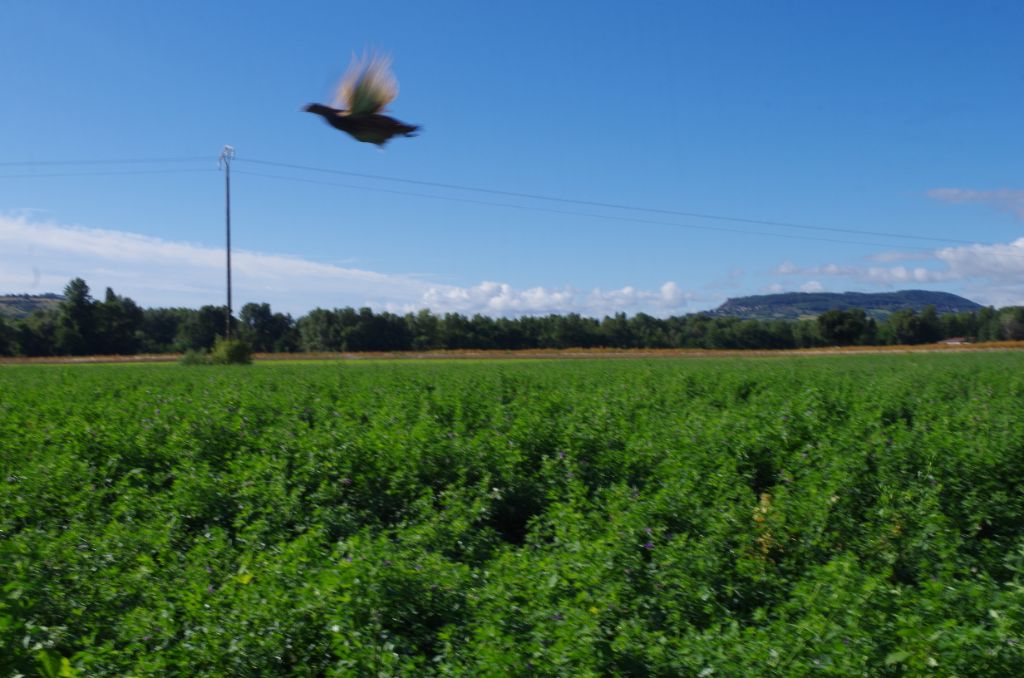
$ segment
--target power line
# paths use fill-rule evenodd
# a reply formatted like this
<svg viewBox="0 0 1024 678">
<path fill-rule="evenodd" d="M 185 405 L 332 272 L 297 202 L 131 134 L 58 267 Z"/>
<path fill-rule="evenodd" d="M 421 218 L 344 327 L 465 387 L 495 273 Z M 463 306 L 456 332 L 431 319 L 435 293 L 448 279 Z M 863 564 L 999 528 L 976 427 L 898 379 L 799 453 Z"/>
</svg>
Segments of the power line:
<svg viewBox="0 0 1024 678">
<path fill-rule="evenodd" d="M 371 187 L 255 172 L 235 169 L 236 174 L 301 183 L 418 197 L 446 201 L 487 206 L 495 206 L 514 209 L 613 221 L 665 226 L 717 232 L 722 232 L 824 242 L 869 246 L 873 247 L 918 250 L 918 247 L 907 245 L 874 243 L 801 235 L 749 230 L 717 226 L 691 224 L 624 216 L 618 216 L 532 206 L 421 193 L 376 187 Z"/>
<path fill-rule="evenodd" d="M 237 161 L 315 172 L 416 185 L 529 199 L 622 210 L 678 216 L 810 230 L 937 242 L 964 244 L 977 244 L 973 241 L 949 238 L 942 238 L 878 231 L 801 224 L 790 222 L 761 219 L 753 219 L 712 214 L 655 208 L 642 206 L 567 198 L 563 197 L 483 188 L 463 185 L 370 174 L 257 159 L 239 157 Z"/>
<path fill-rule="evenodd" d="M 240 157 L 237 161 L 315 172 L 447 189 L 561 203 L 647 213 L 658 214 L 817 231 L 957 244 L 978 244 L 971 240 L 914 235 L 902 233 L 813 225 L 774 220 L 737 217 L 716 214 L 665 209 L 636 205 L 576 199 L 566 197 L 484 188 L 466 185 L 395 177 L 251 158 Z M 40 160 L 0 162 L 0 167 L 141 164 L 149 164 L 212 161 L 212 156 L 176 156 L 174 157 L 65 160 Z M 190 172 L 206 171 L 201 169 L 178 170 L 136 170 L 65 173 L 27 173 L 0 175 L 0 179 L 36 178 Z M 779 236 L 783 234 L 750 231 L 629 219 L 641 223 L 655 223 L 729 232 Z M 482 204 L 560 213 L 559 211 L 483 201 L 476 202 Z M 474 201 L 407 192 L 391 191 L 398 194 L 466 202 Z M 819 238 L 804 238 L 838 243 L 879 245 L 875 244 Z M 596 218 L 607 217 L 575 212 L 560 212 Z M 361 187 L 365 190 L 386 190 Z M 276 176 L 281 179 L 291 178 Z"/>
<path fill-rule="evenodd" d="M 114 176 L 121 175 L 166 174 L 191 173 L 213 172 L 218 171 L 214 168 L 193 168 L 189 169 L 138 170 L 86 172 L 33 173 L 13 174 L 0 174 L 0 179 L 41 178 L 64 177 Z"/>
<path fill-rule="evenodd" d="M 56 160 L 44 160 L 14 161 L 0 162 L 0 166 L 48 166 L 71 165 L 93 165 L 116 164 L 151 164 L 206 161 L 211 162 L 216 159 L 211 156 L 200 156 L 182 157 L 147 158 L 115 159 Z"/>
<path fill-rule="evenodd" d="M 812 225 L 765 219 L 756 219 L 589 200 L 477 187 L 465 185 L 372 174 L 251 158 L 234 158 L 238 161 L 297 170 L 469 192 L 619 210 L 818 231 L 934 242 L 977 245 L 976 241 L 915 235 L 891 232 Z M 439 200 L 607 220 L 711 231 L 888 248 L 918 249 L 908 245 L 886 244 L 772 232 L 754 231 L 718 226 L 692 224 L 524 205 L 363 186 L 236 170 L 236 173 L 281 180 L 371 191 Z M 0 167 L 46 167 L 55 166 L 182 163 L 212 161 L 211 156 L 179 156 L 175 157 L 64 160 L 0 161 Z M 0 174 L 0 180 L 9 179 L 189 173 L 217 171 L 212 168 L 106 170 L 100 171 Z M 1008 253 L 1004 256 L 1021 256 Z"/>
</svg>

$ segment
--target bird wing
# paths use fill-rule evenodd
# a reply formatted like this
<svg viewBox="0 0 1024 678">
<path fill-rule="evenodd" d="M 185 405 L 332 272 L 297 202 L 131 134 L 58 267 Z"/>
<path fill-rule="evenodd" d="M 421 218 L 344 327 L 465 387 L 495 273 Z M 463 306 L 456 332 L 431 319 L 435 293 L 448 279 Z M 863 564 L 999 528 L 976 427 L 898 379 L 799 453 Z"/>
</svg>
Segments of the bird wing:
<svg viewBox="0 0 1024 678">
<path fill-rule="evenodd" d="M 358 60 L 354 58 L 338 87 L 335 97 L 335 104 L 346 109 L 349 115 L 367 115 L 379 112 L 389 103 L 395 99 L 398 93 L 398 84 L 390 68 L 390 58 L 371 55 Z"/>
</svg>

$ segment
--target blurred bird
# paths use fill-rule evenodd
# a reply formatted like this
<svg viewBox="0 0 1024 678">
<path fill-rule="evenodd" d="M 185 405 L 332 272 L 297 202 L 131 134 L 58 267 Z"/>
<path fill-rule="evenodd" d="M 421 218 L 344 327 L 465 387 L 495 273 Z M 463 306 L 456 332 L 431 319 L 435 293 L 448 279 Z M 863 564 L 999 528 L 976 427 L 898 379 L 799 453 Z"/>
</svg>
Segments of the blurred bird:
<svg viewBox="0 0 1024 678">
<path fill-rule="evenodd" d="M 308 104 L 304 110 L 321 116 L 333 127 L 347 133 L 360 142 L 372 143 L 381 147 L 394 136 L 415 136 L 420 127 L 415 125 L 409 125 L 380 113 L 398 95 L 398 85 L 390 69 L 390 58 L 371 55 L 358 61 L 354 59 L 338 87 L 331 107 L 320 104 Z"/>
</svg>

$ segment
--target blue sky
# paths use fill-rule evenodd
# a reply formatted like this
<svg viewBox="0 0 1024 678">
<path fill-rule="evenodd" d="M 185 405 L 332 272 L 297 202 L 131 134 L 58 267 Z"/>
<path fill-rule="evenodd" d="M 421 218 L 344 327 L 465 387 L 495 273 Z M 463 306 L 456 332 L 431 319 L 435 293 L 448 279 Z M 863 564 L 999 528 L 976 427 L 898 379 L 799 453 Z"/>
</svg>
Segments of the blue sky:
<svg viewBox="0 0 1024 678">
<path fill-rule="evenodd" d="M 84 3 L 14 0 L 3 4 L 0 83 L 0 292 L 59 292 L 70 277 L 83 276 L 98 296 L 107 285 L 147 306 L 223 304 L 223 179 L 215 160 L 225 143 L 238 151 L 232 174 L 236 305 L 258 300 L 297 315 L 319 306 L 518 315 L 549 312 L 681 314 L 714 307 L 729 297 L 774 291 L 940 289 L 998 306 L 1024 303 L 1024 80 L 1024 4 L 1013 2 L 769 2 L 391 2 L 106 2 Z M 401 90 L 389 112 L 425 128 L 419 138 L 393 140 L 384 152 L 352 140 L 299 109 L 308 102 L 328 101 L 351 56 L 368 48 L 390 53 Z M 547 201 L 258 164 L 256 160 L 400 179 L 814 227 L 799 228 Z M 53 165 L 48 162 L 197 157 L 191 162 Z"/>
</svg>

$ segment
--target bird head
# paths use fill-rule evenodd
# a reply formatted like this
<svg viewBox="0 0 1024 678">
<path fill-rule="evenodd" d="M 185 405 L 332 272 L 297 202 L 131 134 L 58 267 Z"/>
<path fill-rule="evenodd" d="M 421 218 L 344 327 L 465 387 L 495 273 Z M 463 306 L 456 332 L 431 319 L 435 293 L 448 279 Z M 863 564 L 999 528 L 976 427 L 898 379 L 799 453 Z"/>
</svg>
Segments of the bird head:
<svg viewBox="0 0 1024 678">
<path fill-rule="evenodd" d="M 329 115 L 335 112 L 335 110 L 321 104 L 312 103 L 305 106 L 302 110 L 306 112 L 309 112 L 324 116 Z"/>
</svg>

